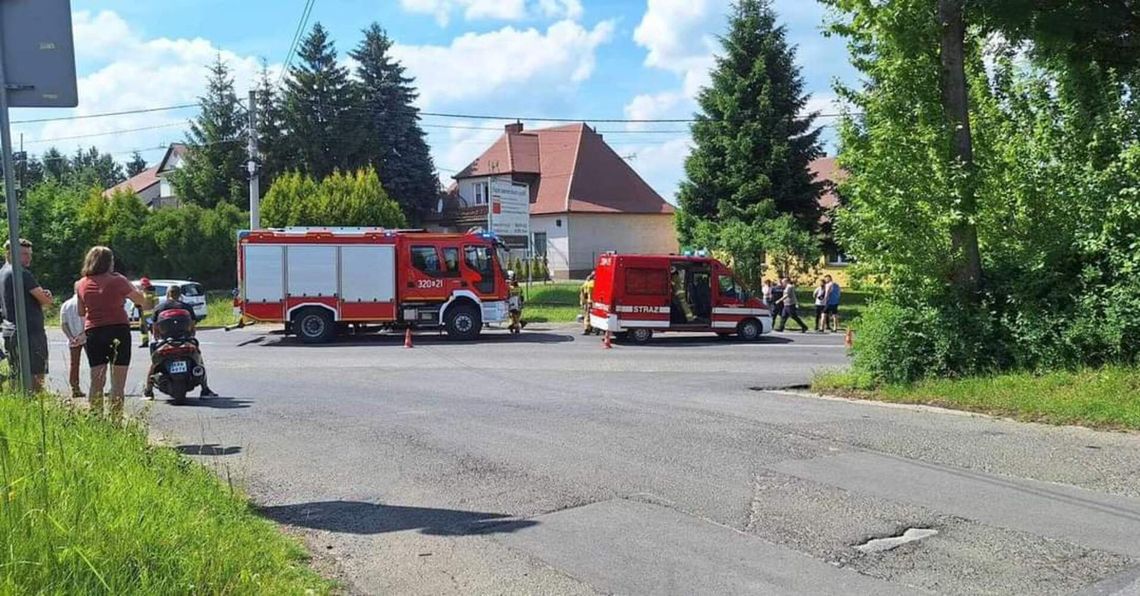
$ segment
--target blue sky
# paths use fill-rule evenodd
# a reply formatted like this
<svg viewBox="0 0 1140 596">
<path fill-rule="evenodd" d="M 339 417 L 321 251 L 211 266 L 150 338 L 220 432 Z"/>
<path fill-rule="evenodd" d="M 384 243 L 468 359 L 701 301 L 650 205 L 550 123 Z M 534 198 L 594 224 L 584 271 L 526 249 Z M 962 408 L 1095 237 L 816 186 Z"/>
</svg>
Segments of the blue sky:
<svg viewBox="0 0 1140 596">
<path fill-rule="evenodd" d="M 705 81 L 716 45 L 715 36 L 725 29 L 728 0 L 316 0 L 308 26 L 318 21 L 328 28 L 342 56 L 361 39 L 360 31 L 373 21 L 380 22 L 397 44 L 394 51 L 418 82 L 421 107 L 426 111 L 525 118 L 527 127 L 544 126 L 543 118 L 687 118 L 694 110 L 693 96 Z M 232 65 L 242 96 L 262 60 L 277 70 L 284 60 L 305 0 L 166 0 L 162 1 L 72 0 L 80 86 L 80 108 L 65 111 L 14 110 L 15 121 L 61 114 L 87 114 L 192 103 L 202 91 L 206 65 L 219 53 Z M 37 153 L 54 144 L 65 151 L 93 144 L 123 160 L 136 148 L 152 163 L 161 157 L 161 145 L 181 139 L 193 109 L 105 118 L 14 125 L 16 140 L 22 132 L 28 152 Z M 833 112 L 832 81 L 854 79 L 842 41 L 821 35 L 825 11 L 813 0 L 775 0 L 774 5 L 795 46 L 813 108 Z M 600 124 L 608 142 L 664 196 L 672 200 L 690 142 L 684 124 Z M 498 136 L 504 121 L 481 118 L 425 117 L 423 121 L 442 178 L 461 168 Z"/>
</svg>

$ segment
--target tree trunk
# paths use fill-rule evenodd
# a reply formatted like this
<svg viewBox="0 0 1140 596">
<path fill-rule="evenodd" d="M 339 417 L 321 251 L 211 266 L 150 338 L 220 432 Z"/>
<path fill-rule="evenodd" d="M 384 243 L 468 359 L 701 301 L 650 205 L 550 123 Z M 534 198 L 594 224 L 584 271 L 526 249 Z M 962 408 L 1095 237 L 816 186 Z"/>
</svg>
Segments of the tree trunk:
<svg viewBox="0 0 1140 596">
<path fill-rule="evenodd" d="M 960 197 L 958 221 L 951 227 L 951 244 L 955 259 L 951 279 L 957 288 L 970 295 L 977 291 L 982 273 L 976 226 L 973 222 L 977 212 L 974 184 L 974 165 L 969 114 L 969 103 L 965 67 L 965 33 L 964 0 L 939 0 L 939 17 L 941 28 L 941 80 L 942 102 L 944 115 L 953 132 L 953 159 L 962 170 L 963 177 L 957 186 Z"/>
</svg>

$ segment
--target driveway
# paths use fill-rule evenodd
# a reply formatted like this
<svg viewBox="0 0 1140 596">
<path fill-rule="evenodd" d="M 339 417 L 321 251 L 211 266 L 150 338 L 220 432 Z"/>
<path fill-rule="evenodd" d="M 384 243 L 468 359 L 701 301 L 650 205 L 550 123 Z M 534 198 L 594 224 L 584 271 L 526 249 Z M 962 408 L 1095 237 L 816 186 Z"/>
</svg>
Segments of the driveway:
<svg viewBox="0 0 1140 596">
<path fill-rule="evenodd" d="M 1140 436 L 1025 424 L 933 410 L 817 398 L 779 389 L 807 383 L 815 371 L 847 363 L 840 335 L 778 334 L 751 345 L 701 336 L 660 336 L 647 346 L 617 345 L 612 351 L 566 327 L 530 327 L 518 338 L 494 331 L 478 343 L 454 343 L 433 334 L 416 336 L 415 349 L 404 349 L 402 334 L 345 339 L 329 346 L 308 346 L 261 329 L 201 334 L 213 386 L 225 397 L 182 406 L 132 401 L 148 411 L 154 431 L 247 490 L 266 516 L 303 535 L 320 562 L 338 574 L 351 592 L 437 594 L 671 593 L 886 594 L 895 593 L 1134 594 L 1140 587 Z M 53 368 L 62 372 L 61 345 L 55 337 Z M 131 384 L 142 387 L 137 368 Z"/>
</svg>

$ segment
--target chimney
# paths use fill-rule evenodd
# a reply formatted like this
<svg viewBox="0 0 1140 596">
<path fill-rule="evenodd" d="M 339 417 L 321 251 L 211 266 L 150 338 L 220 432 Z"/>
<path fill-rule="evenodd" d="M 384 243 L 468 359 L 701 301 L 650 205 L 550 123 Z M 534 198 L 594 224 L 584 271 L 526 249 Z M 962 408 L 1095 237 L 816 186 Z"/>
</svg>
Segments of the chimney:
<svg viewBox="0 0 1140 596">
<path fill-rule="evenodd" d="M 508 124 L 504 126 L 506 134 L 520 134 L 523 130 L 523 125 L 520 120 L 514 123 Z"/>
</svg>

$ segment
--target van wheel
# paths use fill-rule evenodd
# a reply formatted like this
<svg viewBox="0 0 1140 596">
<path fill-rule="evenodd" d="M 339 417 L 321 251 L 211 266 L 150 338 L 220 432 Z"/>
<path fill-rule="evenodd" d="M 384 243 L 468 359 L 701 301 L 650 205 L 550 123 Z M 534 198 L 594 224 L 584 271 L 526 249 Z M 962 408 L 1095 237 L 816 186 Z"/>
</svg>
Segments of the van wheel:
<svg viewBox="0 0 1140 596">
<path fill-rule="evenodd" d="M 763 329 L 760 322 L 755 319 L 749 319 L 742 322 L 738 325 L 738 337 L 744 341 L 755 341 L 759 339 L 763 332 Z"/>
<path fill-rule="evenodd" d="M 326 310 L 318 308 L 307 308 L 300 311 L 294 318 L 292 329 L 303 342 L 309 344 L 325 343 L 331 340 L 336 332 L 336 327 L 331 314 Z"/>
<path fill-rule="evenodd" d="M 481 314 L 477 308 L 469 304 L 460 304 L 449 309 L 445 318 L 445 326 L 448 336 L 453 339 L 464 341 L 475 340 L 479 335 L 482 328 Z"/>
<path fill-rule="evenodd" d="M 641 328 L 637 329 L 633 329 L 628 332 L 628 338 L 635 343 L 640 344 L 646 344 L 652 337 L 654 332 L 650 329 Z"/>
</svg>

